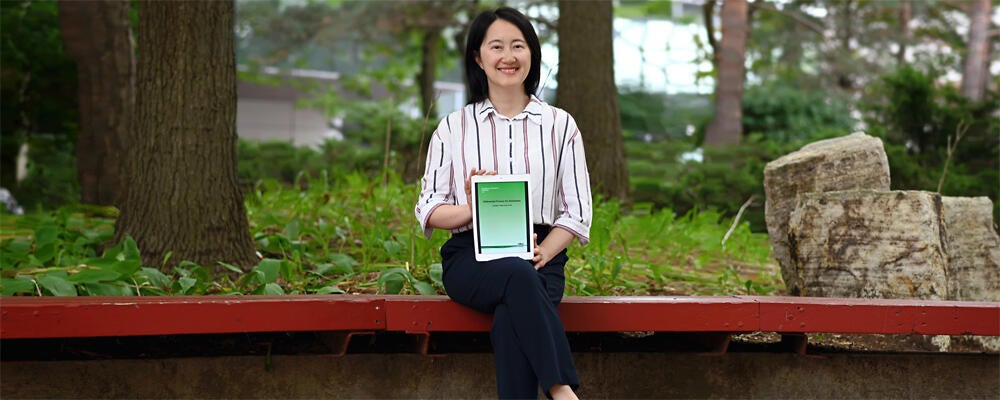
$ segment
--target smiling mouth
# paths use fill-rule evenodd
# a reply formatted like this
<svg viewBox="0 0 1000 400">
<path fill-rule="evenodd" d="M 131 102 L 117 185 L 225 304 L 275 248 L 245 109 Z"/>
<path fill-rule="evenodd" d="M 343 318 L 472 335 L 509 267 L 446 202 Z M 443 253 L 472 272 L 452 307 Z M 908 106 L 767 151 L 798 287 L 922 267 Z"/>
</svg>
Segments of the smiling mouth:
<svg viewBox="0 0 1000 400">
<path fill-rule="evenodd" d="M 500 72 L 505 74 L 512 75 L 516 73 L 518 69 L 517 67 L 506 67 L 502 68 L 497 68 Z"/>
</svg>

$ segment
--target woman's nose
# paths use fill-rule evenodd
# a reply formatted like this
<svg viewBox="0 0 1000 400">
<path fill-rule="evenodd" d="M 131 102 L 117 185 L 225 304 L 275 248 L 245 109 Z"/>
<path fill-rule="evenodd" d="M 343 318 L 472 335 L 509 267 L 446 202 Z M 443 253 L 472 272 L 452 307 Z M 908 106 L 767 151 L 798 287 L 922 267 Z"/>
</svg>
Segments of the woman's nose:
<svg viewBox="0 0 1000 400">
<path fill-rule="evenodd" d="M 504 50 L 502 54 L 501 59 L 505 61 L 511 61 L 515 59 L 514 53 L 512 49 L 508 48 Z"/>
</svg>

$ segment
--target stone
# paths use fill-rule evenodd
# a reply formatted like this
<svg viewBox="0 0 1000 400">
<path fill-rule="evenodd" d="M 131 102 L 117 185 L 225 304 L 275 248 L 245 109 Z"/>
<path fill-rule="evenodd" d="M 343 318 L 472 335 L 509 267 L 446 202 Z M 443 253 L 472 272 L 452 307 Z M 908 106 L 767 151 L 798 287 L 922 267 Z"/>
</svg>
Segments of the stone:
<svg viewBox="0 0 1000 400">
<path fill-rule="evenodd" d="M 781 157 L 767 164 L 764 170 L 765 204 L 765 216 L 770 241 L 788 291 L 791 295 L 799 295 L 801 283 L 791 261 L 788 239 L 788 220 L 798 201 L 797 197 L 802 193 L 860 189 L 889 191 L 890 187 L 890 177 L 888 161 L 881 139 L 858 132 L 845 136 L 816 142 L 805 145 L 799 150 Z"/>
<path fill-rule="evenodd" d="M 942 198 L 946 235 L 947 252 L 949 256 L 947 271 L 949 300 L 978 301 L 1000 301 L 1000 237 L 995 229 L 992 216 L 994 203 L 987 197 L 952 197 L 946 196 Z"/>
<path fill-rule="evenodd" d="M 800 194 L 798 203 L 789 220 L 788 235 L 791 265 L 801 283 L 801 295 L 827 297 L 892 298 L 942 300 L 947 298 L 946 270 L 948 259 L 943 240 L 945 227 L 940 194 L 922 191 L 891 191 L 851 190 Z"/>
</svg>

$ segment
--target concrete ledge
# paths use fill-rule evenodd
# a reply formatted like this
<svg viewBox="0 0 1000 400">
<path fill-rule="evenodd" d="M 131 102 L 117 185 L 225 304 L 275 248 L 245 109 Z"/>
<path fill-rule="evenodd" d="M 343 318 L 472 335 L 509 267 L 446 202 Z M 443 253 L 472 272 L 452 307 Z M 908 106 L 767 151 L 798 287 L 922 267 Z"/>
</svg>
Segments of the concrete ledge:
<svg viewBox="0 0 1000 400">
<path fill-rule="evenodd" d="M 342 398 L 371 399 L 454 398 L 495 398 L 492 354 L 454 354 L 433 358 L 408 354 L 350 354 L 340 358 L 314 356 L 237 357 L 93 360 L 89 361 L 25 361 L 0 363 L 3 379 L 0 396 L 5 399 L 32 398 Z M 686 353 L 576 353 L 575 358 L 583 383 L 581 398 L 785 398 L 872 399 L 899 398 L 997 398 L 1000 394 L 1000 363 L 994 354 L 852 353 L 811 356 L 769 353 L 733 353 L 722 356 L 705 356 Z"/>
</svg>

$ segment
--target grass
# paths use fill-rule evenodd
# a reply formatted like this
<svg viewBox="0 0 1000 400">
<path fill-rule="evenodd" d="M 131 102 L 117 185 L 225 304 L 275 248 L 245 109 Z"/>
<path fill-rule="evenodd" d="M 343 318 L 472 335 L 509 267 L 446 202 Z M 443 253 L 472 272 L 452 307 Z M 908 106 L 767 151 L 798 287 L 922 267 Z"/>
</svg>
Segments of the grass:
<svg viewBox="0 0 1000 400">
<path fill-rule="evenodd" d="M 140 265 L 135 243 L 128 240 L 102 253 L 98 248 L 113 235 L 114 208 L 67 206 L 51 212 L 38 212 L 22 216 L 3 215 L 0 219 L 0 292 L 5 295 L 111 295 L 381 293 L 442 294 L 439 248 L 447 240 L 448 232 L 438 231 L 426 240 L 411 210 L 420 188 L 392 176 L 386 184 L 358 173 L 336 177 L 299 175 L 291 187 L 272 181 L 259 181 L 245 196 L 252 235 L 263 258 L 260 264 L 246 272 L 229 265 L 201 266 L 185 262 L 171 269 Z M 784 290 L 766 235 L 752 233 L 745 223 L 737 225 L 723 246 L 722 239 L 733 222 L 710 210 L 676 216 L 669 210 L 655 210 L 644 204 L 625 211 L 619 203 L 597 199 L 590 245 L 570 244 L 566 294 L 571 295 L 681 295 L 770 294 Z M 213 273 L 221 268 L 228 273 Z"/>
</svg>

